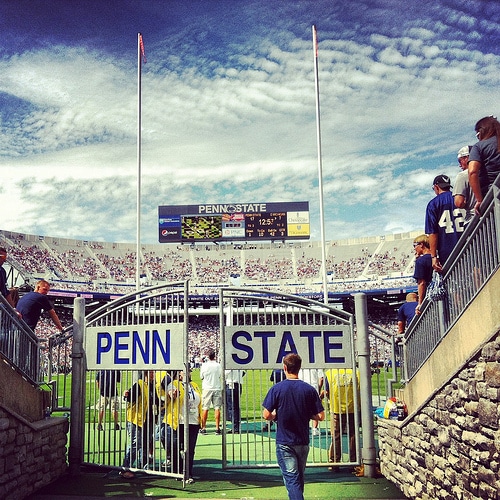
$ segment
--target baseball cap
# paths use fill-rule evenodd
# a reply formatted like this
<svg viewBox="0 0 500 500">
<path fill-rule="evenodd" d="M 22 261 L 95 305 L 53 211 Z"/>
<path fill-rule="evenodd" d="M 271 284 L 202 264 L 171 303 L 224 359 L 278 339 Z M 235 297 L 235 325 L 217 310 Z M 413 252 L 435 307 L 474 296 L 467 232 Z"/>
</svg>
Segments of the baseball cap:
<svg viewBox="0 0 500 500">
<path fill-rule="evenodd" d="M 470 148 L 469 146 L 463 146 L 458 152 L 458 153 L 457 157 L 459 158 L 467 156 L 469 156 L 469 152 Z"/>
<path fill-rule="evenodd" d="M 450 179 L 448 176 L 441 174 L 443 175 L 439 175 L 434 178 L 433 185 L 437 185 L 441 188 L 447 188 L 451 187 Z"/>
</svg>

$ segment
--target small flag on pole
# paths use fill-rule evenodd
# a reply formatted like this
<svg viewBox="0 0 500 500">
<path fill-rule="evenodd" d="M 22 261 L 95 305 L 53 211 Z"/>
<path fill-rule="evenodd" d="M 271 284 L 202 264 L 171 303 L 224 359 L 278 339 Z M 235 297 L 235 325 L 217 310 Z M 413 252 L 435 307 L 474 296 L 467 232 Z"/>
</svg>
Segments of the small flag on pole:
<svg viewBox="0 0 500 500">
<path fill-rule="evenodd" d="M 140 50 L 143 63 L 146 63 L 147 61 L 145 53 L 144 45 L 143 40 L 142 34 L 140 34 L 139 37 Z"/>
<path fill-rule="evenodd" d="M 318 43 L 316 26 L 314 24 L 313 26 L 313 35 L 314 43 L 315 57 L 318 58 Z"/>
</svg>

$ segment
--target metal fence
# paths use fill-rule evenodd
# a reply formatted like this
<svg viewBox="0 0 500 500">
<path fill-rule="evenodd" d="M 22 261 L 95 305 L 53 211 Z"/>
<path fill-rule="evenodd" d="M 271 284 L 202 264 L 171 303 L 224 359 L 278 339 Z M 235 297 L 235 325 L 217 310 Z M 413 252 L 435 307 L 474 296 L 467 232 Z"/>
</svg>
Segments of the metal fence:
<svg viewBox="0 0 500 500">
<path fill-rule="evenodd" d="M 143 325 L 151 325 L 152 330 L 163 324 L 168 325 L 179 324 L 180 328 L 173 337 L 171 342 L 179 346 L 181 355 L 164 366 L 164 370 L 86 370 L 85 383 L 85 427 L 84 462 L 129 469 L 140 469 L 185 479 L 189 477 L 188 465 L 189 453 L 187 449 L 180 451 L 179 447 L 193 439 L 189 434 L 189 426 L 167 426 L 168 418 L 185 410 L 169 404 L 167 389 L 170 383 L 176 384 L 177 388 L 188 393 L 187 377 L 189 365 L 187 340 L 187 321 L 188 293 L 187 282 L 160 285 L 130 293 L 100 308 L 85 318 L 85 328 L 118 326 L 124 330 L 134 330 Z M 143 345 L 144 349 L 153 349 L 153 345 Z M 144 420 L 142 405 L 147 408 Z M 184 381 L 178 374 L 184 371 Z M 177 460 L 180 456 L 186 460 Z"/>
<path fill-rule="evenodd" d="M 221 334 L 222 362 L 226 375 L 241 367 L 246 373 L 241 389 L 241 405 L 245 412 L 240 421 L 230 423 L 223 437 L 223 468 L 276 467 L 274 440 L 275 427 L 262 419 L 262 402 L 270 387 L 280 375 L 282 354 L 296 348 L 302 355 L 303 367 L 298 376 L 316 388 L 323 398 L 326 417 L 324 421 L 310 427 L 311 445 L 307 465 L 325 466 L 356 465 L 361 462 L 360 410 L 360 399 L 359 372 L 356 368 L 356 356 L 353 331 L 354 319 L 352 315 L 328 305 L 286 294 L 271 293 L 264 290 L 246 290 L 242 288 L 222 288 L 220 297 L 221 309 Z M 338 360 L 326 365 L 322 356 L 330 344 L 328 335 L 335 333 L 336 350 L 341 346 L 345 351 L 338 351 L 338 357 L 345 356 L 345 361 Z M 231 432 L 234 425 L 240 430 L 236 433 Z M 226 414 L 228 409 L 226 400 L 224 406 Z"/>
<path fill-rule="evenodd" d="M 403 348 L 397 344 L 394 332 L 370 322 L 369 328 L 370 332 L 371 362 L 373 381 L 373 406 L 383 406 L 387 397 L 393 396 L 393 385 L 402 381 L 405 377 L 403 373 Z M 42 349 L 42 355 L 48 368 L 44 375 L 44 380 L 52 386 L 54 403 L 53 404 L 53 411 L 70 411 L 70 384 L 72 341 L 72 330 L 68 332 L 55 334 L 49 340 L 47 350 Z"/>
<path fill-rule="evenodd" d="M 7 360 L 9 360 L 14 368 L 33 384 L 38 384 L 41 380 L 40 346 L 37 338 L 30 328 L 18 317 L 16 313 L 0 293 L 0 351 Z"/>
<path fill-rule="evenodd" d="M 449 258 L 443 270 L 443 278 L 447 294 L 444 300 L 433 302 L 425 298 L 421 313 L 410 325 L 405 336 L 405 379 L 410 380 L 432 353 L 441 340 L 476 296 L 488 280 L 498 269 L 500 261 L 500 175 L 481 204 L 482 213 L 481 217 L 474 217 L 467 227 Z"/>
<path fill-rule="evenodd" d="M 53 392 L 52 412 L 71 412 L 72 435 L 82 434 L 82 453 L 69 453 L 73 458 L 82 456 L 85 462 L 120 468 L 124 466 L 127 450 L 133 451 L 130 467 L 168 474 L 184 479 L 188 476 L 182 464 L 172 464 L 172 456 L 176 456 L 172 436 L 168 439 L 164 422 L 164 405 L 160 397 L 144 428 L 149 430 L 134 441 L 128 429 L 126 409 L 127 403 L 123 398 L 124 389 L 133 390 L 139 380 L 144 380 L 146 374 L 133 370 L 119 370 L 120 376 L 117 395 L 107 401 L 102 399 L 96 370 L 85 370 L 80 382 L 75 386 L 75 363 L 80 361 L 80 352 L 70 327 L 69 331 L 56 334 L 49 339 L 48 348 L 42 350 L 44 380 L 52 386 Z M 255 464 L 255 449 L 259 448 L 265 464 L 276 464 L 272 445 L 273 433 L 262 420 L 261 402 L 271 384 L 269 370 L 248 370 L 241 396 L 247 410 L 239 434 L 233 433 L 231 423 L 225 419 L 225 405 L 222 420 L 225 459 L 233 466 L 248 466 L 250 453 Z M 87 325 L 136 325 L 178 322 L 185 323 L 188 292 L 171 283 L 129 294 L 87 315 L 83 323 Z M 275 300 L 267 302 L 267 312 L 247 304 L 237 320 L 241 324 L 305 326 L 336 324 L 352 324 L 354 318 L 349 314 L 307 299 L 291 296 L 277 298 L 275 293 Z M 370 349 L 372 365 L 373 399 L 370 405 L 370 413 L 374 406 L 381 406 L 391 390 L 391 384 L 397 377 L 398 362 L 391 333 L 371 324 L 370 331 Z M 309 464 L 330 464 L 330 458 L 332 415 L 330 409 L 331 397 L 325 397 L 326 420 L 315 429 L 311 429 L 312 448 Z M 359 464 L 361 459 L 360 436 L 355 437 L 355 446 L 347 439 L 352 427 L 360 428 L 361 421 L 357 415 L 354 422 L 340 421 L 340 456 L 336 465 Z M 25 348 L 20 348 L 15 336 L 8 333 L 20 328 L 18 318 L 10 314 L 13 326 L 5 322 L 12 308 L 2 307 L 2 330 L 9 341 L 2 342 L 2 351 L 22 366 Z M 32 332 L 27 330 L 27 337 L 36 351 L 30 358 L 38 360 L 40 349 Z M 154 373 L 156 390 L 158 377 L 174 378 L 176 374 L 170 370 Z M 77 425 L 77 411 L 74 401 L 83 406 L 82 425 Z M 302 309 L 298 309 L 293 300 L 301 301 Z M 33 381 L 41 381 L 41 377 L 33 376 Z M 183 440 L 177 435 L 176 443 Z M 180 360 L 180 366 L 184 366 L 184 360 Z M 41 373 L 37 367 L 33 373 Z"/>
</svg>

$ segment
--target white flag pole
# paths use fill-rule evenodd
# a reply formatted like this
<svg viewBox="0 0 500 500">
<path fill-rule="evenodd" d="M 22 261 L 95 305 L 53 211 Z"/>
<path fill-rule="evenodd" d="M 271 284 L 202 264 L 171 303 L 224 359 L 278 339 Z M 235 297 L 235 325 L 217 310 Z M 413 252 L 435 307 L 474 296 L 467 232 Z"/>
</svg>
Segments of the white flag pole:
<svg viewBox="0 0 500 500">
<path fill-rule="evenodd" d="M 137 45 L 138 57 L 138 68 L 137 103 L 138 107 L 137 114 L 137 194 L 136 207 L 137 211 L 136 254 L 136 290 L 140 290 L 140 275 L 141 231 L 141 139 L 142 119 L 141 86 L 142 60 L 143 50 L 141 46 L 142 42 L 142 37 L 141 33 L 138 33 Z"/>
<path fill-rule="evenodd" d="M 316 27 L 314 24 L 312 28 L 313 41 L 314 59 L 315 85 L 316 105 L 317 140 L 318 168 L 319 192 L 320 224 L 322 256 L 322 264 L 323 274 L 322 278 L 323 284 L 323 300 L 326 305 L 328 302 L 327 278 L 326 257 L 326 246 L 325 239 L 324 216 L 323 186 L 322 165 L 321 139 L 320 116 L 319 86 L 318 65 L 318 45 Z"/>
</svg>

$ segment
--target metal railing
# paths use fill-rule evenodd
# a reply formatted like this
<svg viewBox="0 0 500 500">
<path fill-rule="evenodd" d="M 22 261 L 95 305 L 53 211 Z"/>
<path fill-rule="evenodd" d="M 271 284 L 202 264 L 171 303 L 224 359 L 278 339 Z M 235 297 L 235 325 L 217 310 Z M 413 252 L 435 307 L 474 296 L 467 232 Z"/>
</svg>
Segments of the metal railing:
<svg viewBox="0 0 500 500">
<path fill-rule="evenodd" d="M 33 384 L 37 384 L 41 381 L 40 358 L 40 346 L 37 338 L 30 328 L 20 319 L 15 311 L 0 293 L 0 351 L 5 358 L 12 366 L 15 369 Z"/>
<path fill-rule="evenodd" d="M 70 327 L 49 337 L 47 349 L 42 349 L 42 362 L 47 365 L 47 370 L 43 372 L 44 377 L 49 385 L 52 387 L 52 411 L 71 411 L 71 394 L 70 390 L 71 384 L 72 359 L 73 337 L 73 329 L 72 325 Z"/>
<path fill-rule="evenodd" d="M 372 390 L 373 406 L 382 407 L 385 403 L 386 399 L 394 396 L 394 385 L 400 382 L 403 378 L 403 350 L 398 339 L 393 332 L 369 321 L 369 337 L 371 354 L 370 357 L 372 377 Z"/>
<path fill-rule="evenodd" d="M 481 217 L 476 217 L 469 223 L 443 269 L 443 278 L 447 294 L 444 300 L 433 302 L 426 298 L 423 303 L 422 312 L 409 326 L 405 339 L 405 380 L 410 380 L 429 357 L 436 347 L 499 267 L 500 261 L 500 177 L 499 175 L 481 204 L 482 213 Z"/>
</svg>

